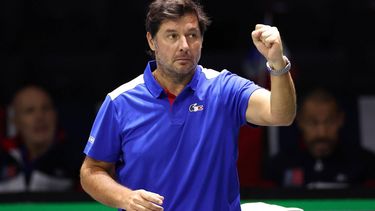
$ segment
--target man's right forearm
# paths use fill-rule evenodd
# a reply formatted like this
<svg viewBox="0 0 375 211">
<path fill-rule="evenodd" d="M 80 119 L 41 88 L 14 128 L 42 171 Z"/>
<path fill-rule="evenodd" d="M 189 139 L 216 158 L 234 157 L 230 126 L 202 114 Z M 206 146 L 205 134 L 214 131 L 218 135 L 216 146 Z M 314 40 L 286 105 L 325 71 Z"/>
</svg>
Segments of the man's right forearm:
<svg viewBox="0 0 375 211">
<path fill-rule="evenodd" d="M 114 181 L 114 165 L 115 164 L 96 160 L 87 156 L 82 165 L 80 173 L 81 179 L 81 184 L 84 190 L 92 197 L 99 202 L 108 206 L 118 208 L 125 209 L 129 211 L 140 210 L 159 211 L 163 210 L 162 204 L 163 204 L 164 197 L 158 194 L 141 189 L 137 190 L 131 190 Z"/>
<path fill-rule="evenodd" d="M 81 184 L 84 190 L 92 197 L 96 200 L 108 206 L 116 208 L 124 208 L 126 200 L 125 199 L 127 195 L 131 192 L 131 190 L 119 184 L 111 177 L 109 173 L 97 167 L 83 167 L 81 170 Z"/>
</svg>

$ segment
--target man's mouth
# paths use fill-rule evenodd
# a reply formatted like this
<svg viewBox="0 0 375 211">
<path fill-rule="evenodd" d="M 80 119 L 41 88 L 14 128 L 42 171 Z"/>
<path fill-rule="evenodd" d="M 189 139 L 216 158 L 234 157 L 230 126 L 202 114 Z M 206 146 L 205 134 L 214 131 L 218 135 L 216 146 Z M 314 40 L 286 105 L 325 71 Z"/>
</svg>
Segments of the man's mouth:
<svg viewBox="0 0 375 211">
<path fill-rule="evenodd" d="M 189 61 L 192 59 L 189 57 L 178 57 L 174 60 L 179 61 Z"/>
</svg>

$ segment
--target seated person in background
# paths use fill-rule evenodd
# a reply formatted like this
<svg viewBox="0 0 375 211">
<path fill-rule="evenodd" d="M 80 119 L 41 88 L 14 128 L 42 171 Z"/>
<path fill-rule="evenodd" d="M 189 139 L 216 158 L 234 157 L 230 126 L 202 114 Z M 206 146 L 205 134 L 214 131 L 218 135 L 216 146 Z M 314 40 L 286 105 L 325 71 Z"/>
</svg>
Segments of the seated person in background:
<svg viewBox="0 0 375 211">
<path fill-rule="evenodd" d="M 344 124 L 345 114 L 337 99 L 328 91 L 321 88 L 317 88 L 308 94 L 303 100 L 297 114 L 297 124 L 302 136 L 302 147 L 295 152 L 291 153 L 281 152 L 277 155 L 271 158 L 266 168 L 266 177 L 281 187 L 303 187 L 311 189 L 336 188 L 342 188 L 361 185 L 374 184 L 375 176 L 375 155 L 365 149 L 345 146 L 340 136 L 340 130 Z"/>
<path fill-rule="evenodd" d="M 27 85 L 19 90 L 14 96 L 11 107 L 13 114 L 13 123 L 16 130 L 16 136 L 0 141 L 0 192 L 46 191 L 57 191 L 74 190 L 79 189 L 79 174 L 80 154 L 74 152 L 75 146 L 69 146 L 70 142 L 65 141 L 62 134 L 59 134 L 57 119 L 57 114 L 50 95 L 41 87 L 33 85 Z"/>
</svg>

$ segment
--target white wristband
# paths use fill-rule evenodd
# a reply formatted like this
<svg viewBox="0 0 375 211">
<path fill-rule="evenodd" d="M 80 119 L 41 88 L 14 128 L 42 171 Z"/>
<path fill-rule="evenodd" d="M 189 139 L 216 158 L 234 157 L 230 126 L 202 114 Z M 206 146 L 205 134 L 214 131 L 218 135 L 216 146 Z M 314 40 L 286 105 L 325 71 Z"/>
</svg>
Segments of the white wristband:
<svg viewBox="0 0 375 211">
<path fill-rule="evenodd" d="M 268 62 L 266 62 L 266 66 L 269 73 L 274 76 L 278 76 L 282 75 L 286 73 L 290 70 L 291 66 L 291 62 L 289 60 L 286 56 L 283 56 L 283 57 L 285 60 L 287 64 L 283 69 L 279 70 L 275 70 L 271 68 Z"/>
</svg>

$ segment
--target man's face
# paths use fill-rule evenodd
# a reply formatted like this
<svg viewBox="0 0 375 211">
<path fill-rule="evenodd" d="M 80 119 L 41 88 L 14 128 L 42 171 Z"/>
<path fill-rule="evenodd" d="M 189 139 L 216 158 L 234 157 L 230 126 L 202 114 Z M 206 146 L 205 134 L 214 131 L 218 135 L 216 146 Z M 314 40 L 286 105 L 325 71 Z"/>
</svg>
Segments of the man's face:
<svg viewBox="0 0 375 211">
<path fill-rule="evenodd" d="M 45 92 L 37 88 L 31 87 L 32 88 L 27 88 L 19 93 L 16 97 L 13 104 L 15 113 L 14 120 L 15 124 L 18 134 L 22 137 L 26 144 L 37 145 L 41 145 L 48 144 L 52 142 L 54 138 L 56 127 L 56 114 L 50 98 Z"/>
<path fill-rule="evenodd" d="M 338 111 L 337 104 L 333 101 L 324 102 L 308 99 L 303 105 L 300 115 L 298 119 L 298 124 L 302 132 L 303 137 L 306 145 L 308 149 L 313 156 L 317 158 L 322 158 L 330 155 L 333 151 L 338 141 L 338 136 L 339 130 L 343 123 L 343 113 Z"/>
<path fill-rule="evenodd" d="M 201 35 L 197 18 L 195 14 L 187 14 L 176 20 L 166 20 L 161 23 L 159 30 L 153 38 L 152 38 L 150 33 L 147 33 L 147 38 L 151 49 L 155 52 L 155 56 L 159 69 L 173 75 L 182 76 L 190 74 L 194 71 L 200 58 L 203 39 Z"/>
</svg>

